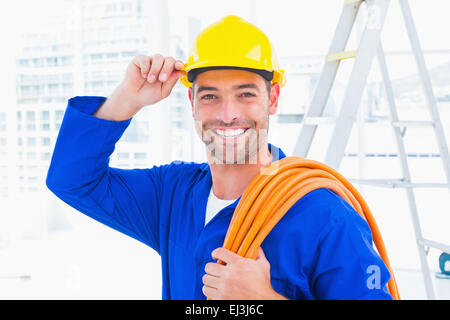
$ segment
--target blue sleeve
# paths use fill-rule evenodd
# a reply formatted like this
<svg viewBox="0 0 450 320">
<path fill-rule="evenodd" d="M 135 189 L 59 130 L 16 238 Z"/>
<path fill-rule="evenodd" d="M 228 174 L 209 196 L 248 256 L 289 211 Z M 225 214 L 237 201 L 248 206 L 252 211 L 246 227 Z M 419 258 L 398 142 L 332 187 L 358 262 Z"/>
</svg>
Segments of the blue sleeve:
<svg viewBox="0 0 450 320">
<path fill-rule="evenodd" d="M 92 115 L 102 104 L 107 99 L 103 97 L 73 97 L 69 101 L 58 136 L 48 172 L 46 182 L 48 188 L 58 197 L 69 205 L 90 217 L 106 225 L 148 245 L 159 252 L 159 210 L 162 191 L 161 177 L 164 173 L 166 166 L 155 166 L 150 169 L 134 169 L 128 170 L 109 167 L 109 157 L 113 152 L 116 144 L 130 123 L 131 119 L 124 121 L 111 121 L 98 118 Z"/>
<path fill-rule="evenodd" d="M 336 300 L 341 299 L 349 300 L 364 299 L 377 300 L 392 299 L 385 286 L 390 278 L 390 274 L 385 264 L 373 247 L 371 231 L 366 221 L 353 209 L 346 205 L 333 208 L 333 210 L 346 210 L 346 212 L 331 221 L 320 242 L 317 259 L 313 274 L 312 289 L 314 296 L 318 299 Z"/>
</svg>

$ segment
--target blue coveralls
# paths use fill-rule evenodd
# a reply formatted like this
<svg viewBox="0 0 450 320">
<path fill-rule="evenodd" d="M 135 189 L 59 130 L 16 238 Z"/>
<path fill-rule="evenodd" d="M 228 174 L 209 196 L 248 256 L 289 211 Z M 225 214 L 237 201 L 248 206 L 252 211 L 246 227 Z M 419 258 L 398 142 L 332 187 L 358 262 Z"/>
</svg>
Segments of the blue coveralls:
<svg viewBox="0 0 450 320">
<path fill-rule="evenodd" d="M 201 290 L 205 264 L 212 261 L 211 252 L 222 244 L 234 210 L 240 198 L 222 210 L 205 226 L 205 210 L 212 182 L 210 169 L 208 163 L 190 163 L 179 161 L 146 169 L 122 169 L 109 167 L 109 158 L 116 144 L 132 120 L 122 121 L 111 121 L 98 118 L 92 115 L 107 98 L 101 97 L 74 97 L 69 100 L 54 150 L 46 182 L 49 189 L 66 203 L 88 216 L 149 246 L 160 254 L 162 266 L 162 299 L 206 299 Z M 391 275 L 372 245 L 372 236 L 368 225 L 351 206 L 329 189 L 318 189 L 301 198 L 285 215 L 261 244 L 270 265 L 272 288 L 289 299 L 392 299 L 385 286 Z M 269 143 L 269 148 L 275 159 L 286 157 L 282 150 Z"/>
</svg>

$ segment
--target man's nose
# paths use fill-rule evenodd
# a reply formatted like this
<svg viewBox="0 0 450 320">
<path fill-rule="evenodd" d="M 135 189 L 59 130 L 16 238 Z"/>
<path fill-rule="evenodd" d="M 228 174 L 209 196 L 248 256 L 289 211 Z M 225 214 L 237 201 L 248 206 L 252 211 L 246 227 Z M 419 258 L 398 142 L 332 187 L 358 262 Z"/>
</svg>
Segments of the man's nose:
<svg viewBox="0 0 450 320">
<path fill-rule="evenodd" d="M 239 112 L 238 108 L 232 99 L 228 99 L 223 100 L 219 114 L 217 115 L 217 119 L 222 121 L 226 123 L 231 123 L 239 118 Z"/>
</svg>

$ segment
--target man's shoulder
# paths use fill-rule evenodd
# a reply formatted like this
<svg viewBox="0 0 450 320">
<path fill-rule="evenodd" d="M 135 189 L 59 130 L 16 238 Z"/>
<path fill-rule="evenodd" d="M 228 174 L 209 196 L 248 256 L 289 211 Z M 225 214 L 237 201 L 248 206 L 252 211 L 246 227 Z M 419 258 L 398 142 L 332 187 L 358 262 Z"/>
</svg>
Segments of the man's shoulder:
<svg viewBox="0 0 450 320">
<path fill-rule="evenodd" d="M 319 188 L 308 193 L 301 198 L 291 207 L 289 215 L 294 225 L 299 225 L 317 231 L 331 229 L 345 219 L 349 218 L 353 219 L 354 218 L 359 219 L 359 215 L 349 203 L 328 188 Z"/>
<path fill-rule="evenodd" d="M 207 163 L 191 162 L 179 160 L 175 160 L 171 162 L 161 165 L 155 165 L 151 168 L 146 169 L 149 174 L 154 174 L 158 173 L 160 177 L 169 182 L 173 182 L 180 179 L 186 179 L 190 180 L 199 178 L 204 176 L 208 172 L 209 168 L 209 164 Z"/>
<path fill-rule="evenodd" d="M 173 160 L 173 161 L 167 164 L 166 165 L 168 169 L 174 172 L 205 172 L 209 170 L 209 164 L 205 162 L 203 163 L 196 162 L 192 162 L 181 160 Z"/>
<path fill-rule="evenodd" d="M 348 203 L 341 197 L 331 190 L 327 188 L 320 188 L 312 191 L 307 194 L 300 199 L 297 203 L 298 206 L 305 210 L 309 209 L 314 210 L 327 211 L 331 216 L 328 218 L 340 218 L 346 215 L 350 211 L 354 211 L 353 207 Z"/>
</svg>

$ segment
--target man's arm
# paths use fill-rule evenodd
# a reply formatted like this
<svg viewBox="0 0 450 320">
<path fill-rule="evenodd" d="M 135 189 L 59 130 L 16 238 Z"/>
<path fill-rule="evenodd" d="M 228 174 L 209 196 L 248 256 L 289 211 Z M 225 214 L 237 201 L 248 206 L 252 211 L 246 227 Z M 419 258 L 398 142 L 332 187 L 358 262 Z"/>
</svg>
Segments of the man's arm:
<svg viewBox="0 0 450 320">
<path fill-rule="evenodd" d="M 145 106 L 152 105 L 169 96 L 178 79 L 182 76 L 184 63 L 171 57 L 164 58 L 159 53 L 150 57 L 142 55 L 135 56 L 128 66 L 124 80 L 114 91 L 106 101 L 93 115 L 106 120 L 121 121 L 130 119 L 141 109 Z"/>
<path fill-rule="evenodd" d="M 156 103 L 169 94 L 179 76 L 174 68 L 174 63 L 169 62 L 165 69 L 165 61 L 170 58 L 165 59 L 154 72 L 159 72 L 172 68 L 171 76 L 164 82 L 157 80 L 151 83 L 140 75 L 148 61 L 147 72 L 151 70 L 153 64 L 158 58 L 138 56 L 129 65 L 125 79 L 108 99 L 101 97 L 75 97 L 70 99 L 64 117 L 54 150 L 46 181 L 48 188 L 63 201 L 85 214 L 113 228 L 149 245 L 159 252 L 159 201 L 162 191 L 162 180 L 168 165 L 146 169 L 125 170 L 109 167 L 109 157 L 113 152 L 116 144 L 131 121 L 131 117 L 145 105 Z"/>
<path fill-rule="evenodd" d="M 391 300 L 392 296 L 387 291 L 386 284 L 390 278 L 390 274 L 385 264 L 373 247 L 371 231 L 366 221 L 360 217 L 356 211 L 348 209 L 348 213 L 331 221 L 328 229 L 321 240 L 311 282 L 313 294 L 317 299 L 346 300 L 360 299 L 369 300 Z"/>
</svg>

